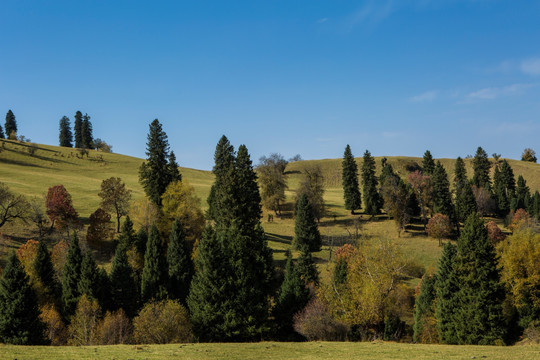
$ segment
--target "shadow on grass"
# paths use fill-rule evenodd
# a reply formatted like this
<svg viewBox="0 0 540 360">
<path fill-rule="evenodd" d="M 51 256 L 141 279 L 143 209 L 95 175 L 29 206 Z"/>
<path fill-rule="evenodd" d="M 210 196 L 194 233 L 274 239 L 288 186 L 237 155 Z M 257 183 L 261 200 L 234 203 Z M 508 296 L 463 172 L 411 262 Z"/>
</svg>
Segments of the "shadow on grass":
<svg viewBox="0 0 540 360">
<path fill-rule="evenodd" d="M 10 159 L 6 159 L 0 158 L 0 163 L 4 163 L 6 164 L 22 166 L 40 168 L 48 168 L 40 165 L 27 163 L 28 162 L 23 162 Z"/>
<path fill-rule="evenodd" d="M 275 233 L 265 233 L 266 237 L 267 240 L 270 241 L 278 242 L 284 244 L 290 245 L 292 242 L 293 237 L 292 236 L 273 234 Z"/>
</svg>

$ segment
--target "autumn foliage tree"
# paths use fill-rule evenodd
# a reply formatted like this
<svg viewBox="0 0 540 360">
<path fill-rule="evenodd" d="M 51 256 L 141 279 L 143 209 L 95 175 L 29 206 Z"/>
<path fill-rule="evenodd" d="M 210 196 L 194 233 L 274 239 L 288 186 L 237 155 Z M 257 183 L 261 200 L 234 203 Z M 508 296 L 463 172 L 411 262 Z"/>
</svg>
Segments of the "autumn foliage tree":
<svg viewBox="0 0 540 360">
<path fill-rule="evenodd" d="M 87 237 L 86 237 L 88 244 L 94 247 L 99 247 L 100 243 L 108 240 L 111 236 L 112 230 L 110 226 L 110 222 L 111 216 L 107 212 L 100 208 L 99 207 L 96 211 L 91 214 L 89 218 L 90 224 L 87 231 Z"/>
<path fill-rule="evenodd" d="M 442 239 L 450 236 L 452 229 L 450 220 L 447 215 L 439 214 L 435 214 L 429 221 L 426 227 L 426 230 L 429 236 L 436 238 L 439 242 L 439 246 L 442 246 Z"/>
<path fill-rule="evenodd" d="M 415 194 L 419 204 L 424 221 L 424 225 L 427 224 L 427 211 L 431 208 L 432 194 L 433 188 L 430 176 L 426 175 L 419 171 L 412 172 L 408 176 L 408 180 Z"/>
<path fill-rule="evenodd" d="M 100 205 L 102 209 L 112 212 L 116 215 L 117 223 L 116 233 L 120 232 L 120 221 L 121 217 L 127 215 L 131 198 L 131 190 L 127 189 L 124 182 L 118 177 L 111 177 L 111 178 L 103 180 L 101 184 L 101 190 L 98 195 L 100 196 L 102 200 Z"/>
<path fill-rule="evenodd" d="M 69 232 L 69 227 L 75 225 L 78 221 L 78 214 L 73 206 L 71 196 L 63 185 L 57 185 L 48 189 L 48 192 L 46 196 L 46 210 L 51 222 L 51 230 L 55 225 L 61 229 L 67 228 Z"/>
</svg>

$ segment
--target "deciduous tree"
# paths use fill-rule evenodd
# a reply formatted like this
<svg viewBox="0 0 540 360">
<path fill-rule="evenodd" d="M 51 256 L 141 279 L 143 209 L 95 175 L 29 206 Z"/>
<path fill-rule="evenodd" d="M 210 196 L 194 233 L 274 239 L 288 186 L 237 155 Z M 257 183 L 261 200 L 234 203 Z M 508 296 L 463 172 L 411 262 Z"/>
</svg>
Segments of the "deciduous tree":
<svg viewBox="0 0 540 360">
<path fill-rule="evenodd" d="M 23 220 L 27 217 L 29 205 L 24 196 L 15 194 L 10 190 L 6 184 L 0 182 L 0 228 L 4 225 L 17 219 L 21 219 Z"/>
<path fill-rule="evenodd" d="M 150 344 L 183 343 L 192 341 L 193 336 L 192 329 L 188 314 L 185 308 L 177 302 L 172 300 L 164 300 L 157 302 L 151 302 L 146 304 L 139 314 L 134 320 L 134 338 L 137 343 Z"/>
<path fill-rule="evenodd" d="M 120 230 L 120 221 L 121 217 L 127 215 L 131 199 L 131 190 L 127 189 L 125 183 L 118 177 L 111 177 L 111 178 L 103 180 L 101 184 L 101 190 L 98 195 L 102 198 L 100 205 L 106 211 L 112 212 L 116 215 L 117 223 L 117 234 Z"/>
<path fill-rule="evenodd" d="M 530 148 L 525 148 L 522 154 L 521 160 L 523 161 L 527 161 L 536 163 L 537 161 L 537 159 L 536 154 L 534 150 Z"/>
<path fill-rule="evenodd" d="M 427 223 L 427 211 L 432 208 L 431 201 L 432 203 L 432 197 L 433 189 L 431 179 L 429 175 L 423 175 L 420 171 L 413 172 L 408 175 L 408 180 L 418 200 L 424 222 L 424 227 Z"/>
<path fill-rule="evenodd" d="M 281 203 L 286 200 L 285 191 L 287 188 L 287 178 L 285 174 L 285 168 L 288 162 L 279 153 L 273 153 L 268 157 L 264 156 L 260 158 L 257 168 L 258 177 L 258 181 L 261 191 L 261 199 L 264 206 L 269 210 L 273 210 L 277 216 L 281 216 Z"/>
<path fill-rule="evenodd" d="M 56 225 L 60 228 L 67 228 L 69 233 L 69 228 L 75 225 L 78 221 L 78 214 L 74 208 L 73 208 L 71 195 L 68 192 L 63 185 L 57 185 L 49 188 L 46 198 L 46 204 L 47 214 L 51 222 L 51 230 Z"/>
<path fill-rule="evenodd" d="M 108 241 L 111 237 L 112 233 L 115 231 L 111 229 L 111 216 L 104 210 L 99 208 L 89 216 L 89 221 L 90 223 L 87 232 L 86 239 L 88 244 L 96 248 L 100 248 L 102 243 Z"/>
<path fill-rule="evenodd" d="M 433 216 L 429 221 L 426 227 L 426 230 L 429 236 L 436 238 L 439 242 L 439 246 L 442 246 L 442 238 L 448 238 L 451 234 L 451 223 L 449 217 L 446 215 L 438 213 Z"/>
</svg>

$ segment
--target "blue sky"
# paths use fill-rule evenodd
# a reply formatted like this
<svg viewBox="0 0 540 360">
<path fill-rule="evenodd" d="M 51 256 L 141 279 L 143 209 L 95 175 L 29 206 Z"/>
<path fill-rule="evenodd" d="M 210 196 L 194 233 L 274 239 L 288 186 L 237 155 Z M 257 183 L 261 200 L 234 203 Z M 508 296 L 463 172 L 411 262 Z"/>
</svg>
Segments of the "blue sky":
<svg viewBox="0 0 540 360">
<path fill-rule="evenodd" d="M 435 157 L 462 157 L 475 152 L 477 146 L 510 158 L 519 158 L 525 146 L 540 151 L 540 1 L 466 0 L 288 1 L 47 1 L 1 0 L 0 5 L 0 114 L 12 109 L 17 118 L 20 133 L 38 143 L 58 144 L 58 122 L 64 114 L 71 118 L 78 109 L 91 115 L 95 135 L 113 145 L 114 152 L 143 157 L 149 124 L 155 117 L 161 121 L 181 166 L 211 170 L 215 145 L 224 133 L 236 147 L 244 142 L 255 161 L 261 156 L 280 151 L 286 158 L 299 154 L 305 159 L 340 158 L 347 143 L 358 157 L 368 148 L 374 155 L 401 155 L 420 156 L 429 148 Z"/>
</svg>

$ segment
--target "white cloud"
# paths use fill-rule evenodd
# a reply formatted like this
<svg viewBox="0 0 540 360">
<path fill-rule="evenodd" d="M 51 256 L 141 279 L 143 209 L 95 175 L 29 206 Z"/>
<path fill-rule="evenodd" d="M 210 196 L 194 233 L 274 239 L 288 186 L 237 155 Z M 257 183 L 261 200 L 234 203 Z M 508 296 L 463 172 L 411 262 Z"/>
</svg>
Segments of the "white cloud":
<svg viewBox="0 0 540 360">
<path fill-rule="evenodd" d="M 322 23 L 326 23 L 324 22 L 328 21 L 328 18 L 324 18 L 320 19 L 316 22 L 320 24 Z"/>
<path fill-rule="evenodd" d="M 522 93 L 527 89 L 536 85 L 532 84 L 514 84 L 509 86 L 503 87 L 490 87 L 481 89 L 477 91 L 471 93 L 467 95 L 468 100 L 489 100 L 499 98 L 504 96 L 508 96 L 515 95 Z"/>
<path fill-rule="evenodd" d="M 385 1 L 380 0 L 378 1 L 369 0 L 364 5 L 351 15 L 349 19 L 348 24 L 351 29 L 358 25 L 365 23 L 377 23 L 383 20 L 396 10 L 396 7 L 393 1 L 389 0 Z"/>
<path fill-rule="evenodd" d="M 428 91 L 418 95 L 414 96 L 409 99 L 411 102 L 420 103 L 433 101 L 437 96 L 438 95 L 438 91 L 432 90 L 433 91 Z"/>
<path fill-rule="evenodd" d="M 532 59 L 528 59 L 521 62 L 521 70 L 525 73 L 531 75 L 540 75 L 540 58 L 530 58 Z"/>
</svg>

